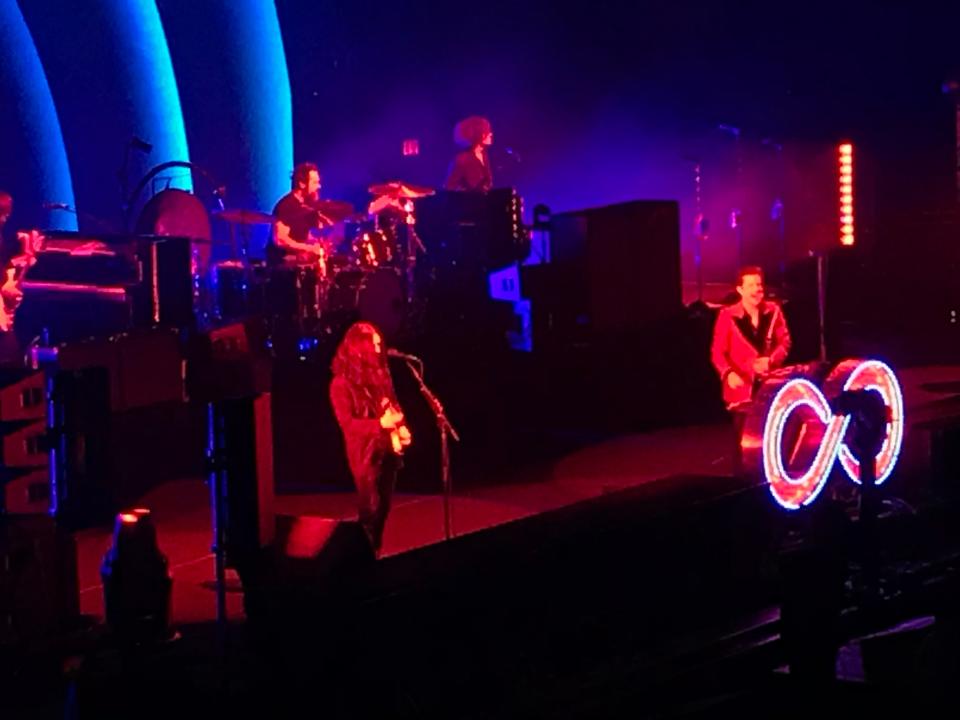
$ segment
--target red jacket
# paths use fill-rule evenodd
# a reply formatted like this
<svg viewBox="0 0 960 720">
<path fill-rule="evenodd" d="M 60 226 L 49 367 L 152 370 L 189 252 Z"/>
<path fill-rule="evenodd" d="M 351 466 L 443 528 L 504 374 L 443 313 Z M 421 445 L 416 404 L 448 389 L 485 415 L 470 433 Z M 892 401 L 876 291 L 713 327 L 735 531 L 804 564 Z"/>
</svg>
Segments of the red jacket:
<svg viewBox="0 0 960 720">
<path fill-rule="evenodd" d="M 760 380 L 753 371 L 752 366 L 754 360 L 761 357 L 770 357 L 770 370 L 782 367 L 791 347 L 790 335 L 781 307 L 775 303 L 766 301 L 760 305 L 760 324 L 755 330 L 741 303 L 722 308 L 718 315 L 714 330 L 711 352 L 711 359 L 720 377 L 723 390 L 723 396 L 728 408 L 751 400 L 756 382 Z M 742 387 L 733 390 L 727 383 L 727 376 L 734 371 L 745 381 Z"/>
</svg>

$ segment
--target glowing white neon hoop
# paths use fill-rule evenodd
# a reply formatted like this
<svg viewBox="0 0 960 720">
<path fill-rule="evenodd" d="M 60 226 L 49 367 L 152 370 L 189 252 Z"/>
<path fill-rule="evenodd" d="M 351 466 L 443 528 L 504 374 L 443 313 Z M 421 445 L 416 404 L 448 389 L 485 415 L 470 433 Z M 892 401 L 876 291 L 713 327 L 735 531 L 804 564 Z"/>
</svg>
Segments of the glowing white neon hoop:
<svg viewBox="0 0 960 720">
<path fill-rule="evenodd" d="M 762 472 L 774 499 L 785 509 L 795 510 L 814 502 L 824 487 L 834 464 L 838 459 L 848 477 L 856 483 L 860 483 L 860 465 L 844 442 L 850 416 L 832 414 L 826 395 L 807 378 L 793 378 L 784 383 L 769 402 L 764 419 L 761 446 Z M 896 464 L 902 445 L 904 426 L 903 398 L 900 386 L 892 369 L 879 360 L 841 362 L 823 384 L 829 396 L 844 390 L 873 389 L 879 392 L 890 412 L 886 438 L 876 456 L 877 485 L 889 478 Z M 782 449 L 783 433 L 790 416 L 801 407 L 809 407 L 825 429 L 818 449 L 808 469 L 798 477 L 790 476 L 785 466 Z"/>
</svg>

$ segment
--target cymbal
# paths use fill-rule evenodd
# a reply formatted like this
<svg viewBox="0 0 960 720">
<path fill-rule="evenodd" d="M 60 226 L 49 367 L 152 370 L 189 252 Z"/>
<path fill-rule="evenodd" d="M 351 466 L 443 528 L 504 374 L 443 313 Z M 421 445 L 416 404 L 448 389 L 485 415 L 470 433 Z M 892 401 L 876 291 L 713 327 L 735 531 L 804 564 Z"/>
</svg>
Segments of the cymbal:
<svg viewBox="0 0 960 720">
<path fill-rule="evenodd" d="M 274 218 L 269 214 L 254 210 L 240 209 L 229 209 L 214 213 L 214 216 L 227 222 L 248 225 L 253 225 L 272 224 Z"/>
<path fill-rule="evenodd" d="M 387 183 L 371 185 L 368 189 L 371 194 L 379 196 L 387 196 L 397 198 L 405 198 L 412 199 L 430 196 L 435 194 L 435 190 L 428 187 L 418 186 L 399 181 L 392 181 Z"/>
<path fill-rule="evenodd" d="M 331 199 L 319 199 L 312 204 L 313 208 L 334 222 L 340 222 L 355 214 L 355 207 L 349 202 Z"/>
</svg>

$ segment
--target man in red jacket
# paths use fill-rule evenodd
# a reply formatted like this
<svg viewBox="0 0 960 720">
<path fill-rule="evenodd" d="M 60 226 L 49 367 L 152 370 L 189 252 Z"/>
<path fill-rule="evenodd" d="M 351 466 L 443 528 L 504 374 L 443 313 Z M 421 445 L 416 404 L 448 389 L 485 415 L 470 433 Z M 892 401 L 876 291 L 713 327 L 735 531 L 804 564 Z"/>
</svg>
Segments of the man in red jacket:
<svg viewBox="0 0 960 720">
<path fill-rule="evenodd" d="M 710 357 L 721 379 L 724 400 L 734 416 L 738 448 L 747 404 L 767 373 L 783 366 L 791 346 L 791 337 L 780 305 L 764 299 L 763 271 L 760 267 L 746 266 L 738 272 L 736 289 L 741 299 L 739 303 L 720 309 L 715 326 Z"/>
</svg>

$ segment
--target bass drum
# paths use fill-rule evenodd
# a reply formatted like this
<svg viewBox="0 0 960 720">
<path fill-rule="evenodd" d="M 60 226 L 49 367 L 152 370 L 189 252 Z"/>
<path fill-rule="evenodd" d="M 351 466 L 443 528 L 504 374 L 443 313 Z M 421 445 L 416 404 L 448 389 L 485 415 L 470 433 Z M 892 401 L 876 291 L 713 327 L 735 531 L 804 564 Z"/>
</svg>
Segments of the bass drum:
<svg viewBox="0 0 960 720">
<path fill-rule="evenodd" d="M 360 320 L 372 323 L 382 332 L 388 342 L 396 339 L 403 330 L 406 312 L 406 302 L 399 273 L 390 267 L 373 270 L 347 269 L 338 273 L 329 294 L 328 309 L 333 315 L 349 322 Z"/>
<path fill-rule="evenodd" d="M 323 288 L 323 282 L 315 265 L 278 265 L 270 269 L 269 287 L 267 291 L 267 308 L 271 315 L 282 318 L 304 320 L 315 320 L 319 317 Z"/>
<path fill-rule="evenodd" d="M 195 277 L 205 277 L 209 269 L 211 257 L 212 230 L 208 211 L 202 202 L 194 195 L 184 190 L 169 188 L 154 195 L 141 209 L 134 230 L 136 234 L 182 237 L 191 238 L 191 271 Z"/>
</svg>

